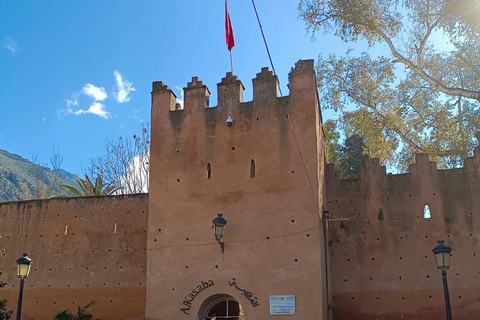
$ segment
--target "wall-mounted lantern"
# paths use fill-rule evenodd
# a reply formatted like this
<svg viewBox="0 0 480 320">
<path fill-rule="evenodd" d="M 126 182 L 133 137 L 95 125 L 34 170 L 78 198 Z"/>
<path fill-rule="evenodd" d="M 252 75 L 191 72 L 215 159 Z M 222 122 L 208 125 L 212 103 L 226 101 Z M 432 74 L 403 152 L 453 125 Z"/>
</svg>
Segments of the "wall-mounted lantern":
<svg viewBox="0 0 480 320">
<path fill-rule="evenodd" d="M 431 251 L 433 251 L 437 266 L 438 269 L 442 271 L 443 284 L 444 290 L 445 301 L 446 311 L 447 320 L 452 320 L 450 303 L 448 286 L 447 281 L 447 274 L 446 270 L 449 269 L 450 263 L 450 259 L 451 247 L 445 245 L 443 240 L 439 240 L 437 246 Z"/>
<path fill-rule="evenodd" d="M 222 254 L 224 251 L 224 243 L 219 240 L 223 237 L 225 226 L 227 222 L 223 217 L 223 213 L 218 213 L 216 218 L 212 220 L 214 231 L 215 238 L 220 245 L 222 250 Z"/>
</svg>

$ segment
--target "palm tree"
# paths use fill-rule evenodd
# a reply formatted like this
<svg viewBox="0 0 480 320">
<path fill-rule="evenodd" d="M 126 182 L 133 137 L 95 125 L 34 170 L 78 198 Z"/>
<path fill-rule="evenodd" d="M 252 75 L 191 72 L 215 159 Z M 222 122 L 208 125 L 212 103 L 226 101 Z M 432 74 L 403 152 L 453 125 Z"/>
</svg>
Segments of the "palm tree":
<svg viewBox="0 0 480 320">
<path fill-rule="evenodd" d="M 101 175 L 98 175 L 93 184 L 92 181 L 86 174 L 85 179 L 75 177 L 78 187 L 73 186 L 68 184 L 62 184 L 62 187 L 64 187 L 66 192 L 72 194 L 77 197 L 82 196 L 96 196 L 111 195 L 120 188 L 114 186 L 108 185 L 104 183 Z"/>
<path fill-rule="evenodd" d="M 92 300 L 86 305 L 82 308 L 83 307 L 78 306 L 78 310 L 76 314 L 71 313 L 68 309 L 60 312 L 54 315 L 54 320 L 91 320 L 94 316 L 86 311 L 89 307 L 95 304 L 95 301 Z"/>
</svg>

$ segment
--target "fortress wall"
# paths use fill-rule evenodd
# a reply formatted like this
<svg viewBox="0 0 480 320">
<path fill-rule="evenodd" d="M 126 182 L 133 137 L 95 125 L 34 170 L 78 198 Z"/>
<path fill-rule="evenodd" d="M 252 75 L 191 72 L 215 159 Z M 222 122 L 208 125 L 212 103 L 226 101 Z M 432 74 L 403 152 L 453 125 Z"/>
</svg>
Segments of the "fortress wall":
<svg viewBox="0 0 480 320">
<path fill-rule="evenodd" d="M 368 161 L 360 179 L 340 180 L 332 165 L 328 165 L 326 173 L 327 205 L 331 215 L 335 218 L 350 218 L 344 222 L 332 222 L 329 227 L 329 259 L 332 283 L 331 305 L 335 320 L 399 319 L 424 320 L 445 319 L 444 297 L 441 274 L 436 268 L 432 250 L 442 238 L 452 249 L 451 268 L 448 273 L 453 318 L 457 320 L 477 319 L 480 311 L 480 153 L 477 147 L 475 157 L 467 159 L 463 169 L 437 170 L 435 163 L 428 160 L 428 155 L 420 153 L 407 174 L 385 175 L 385 167 L 380 167 L 378 159 Z M 424 207 L 428 203 L 432 218 L 424 219 Z"/>
<path fill-rule="evenodd" d="M 196 76 L 184 89 L 184 109 L 179 109 L 172 91 L 163 82 L 154 82 L 152 96 L 152 132 L 149 224 L 148 235 L 147 319 L 193 319 L 197 316 L 203 316 L 209 301 L 220 295 L 229 295 L 241 303 L 247 320 L 269 319 L 269 295 L 296 295 L 297 314 L 288 319 L 309 319 L 323 315 L 322 260 L 321 246 L 323 238 L 319 214 L 322 188 L 323 138 L 318 125 L 320 116 L 315 82 L 314 61 L 298 61 L 290 74 L 290 96 L 278 98 L 278 79 L 265 67 L 253 81 L 253 101 L 243 103 L 243 84 L 229 73 L 218 85 L 218 107 L 209 107 L 209 90 Z M 212 221 L 218 212 L 223 213 L 227 223 L 224 236 L 225 250 L 224 254 L 213 236 Z M 255 307 L 241 291 L 230 285 L 233 277 L 239 287 L 253 294 L 259 304 Z M 196 294 L 192 290 L 210 280 L 215 284 Z M 228 128 L 225 122 L 229 115 L 234 119 L 233 127 Z"/>
<path fill-rule="evenodd" d="M 15 311 L 18 294 L 19 280 L 16 274 L 16 260 L 26 251 L 34 262 L 29 276 L 25 282 L 22 316 L 25 320 L 33 319 L 37 320 L 52 319 L 54 314 L 65 309 L 76 311 L 78 305 L 84 305 L 93 299 L 98 303 L 90 309 L 96 319 L 126 320 L 128 319 L 144 319 L 146 292 L 146 231 L 148 207 L 148 194 L 130 196 L 115 196 L 72 198 L 59 198 L 48 200 L 4 203 L 0 204 L 0 228 L 3 237 L 0 241 L 0 247 L 6 249 L 4 256 L 0 257 L 1 280 L 7 282 L 7 286 L 0 290 L 0 298 L 8 298 L 8 308 Z"/>
</svg>

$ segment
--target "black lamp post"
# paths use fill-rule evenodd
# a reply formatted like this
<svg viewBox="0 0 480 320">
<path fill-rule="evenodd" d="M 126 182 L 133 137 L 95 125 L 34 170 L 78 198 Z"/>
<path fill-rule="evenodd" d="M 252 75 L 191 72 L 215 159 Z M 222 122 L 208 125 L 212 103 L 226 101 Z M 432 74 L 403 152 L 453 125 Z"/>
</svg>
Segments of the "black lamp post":
<svg viewBox="0 0 480 320">
<path fill-rule="evenodd" d="M 445 300 L 446 312 L 447 320 L 452 320 L 449 295 L 447 280 L 447 274 L 446 270 L 449 269 L 450 263 L 450 259 L 451 247 L 445 245 L 443 240 L 439 240 L 437 246 L 432 250 L 434 254 L 437 266 L 442 272 L 443 283 Z"/>
<path fill-rule="evenodd" d="M 16 261 L 17 265 L 17 274 L 20 279 L 20 283 L 19 296 L 17 305 L 17 309 L 16 320 L 20 320 L 23 294 L 24 283 L 25 279 L 29 274 L 31 268 L 32 260 L 29 258 L 27 253 L 24 253 L 23 256 Z"/>
<path fill-rule="evenodd" d="M 216 218 L 212 220 L 214 231 L 215 238 L 220 245 L 222 250 L 222 254 L 224 251 L 224 243 L 219 240 L 223 237 L 225 226 L 227 222 L 223 217 L 223 213 L 218 213 Z"/>
</svg>

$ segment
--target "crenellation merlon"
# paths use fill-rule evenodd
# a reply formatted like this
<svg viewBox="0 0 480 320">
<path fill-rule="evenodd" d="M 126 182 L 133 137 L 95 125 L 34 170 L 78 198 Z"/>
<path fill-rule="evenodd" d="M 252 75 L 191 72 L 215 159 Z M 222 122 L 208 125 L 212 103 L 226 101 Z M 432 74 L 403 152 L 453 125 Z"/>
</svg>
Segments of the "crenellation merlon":
<svg viewBox="0 0 480 320">
<path fill-rule="evenodd" d="M 217 84 L 218 106 L 223 107 L 229 108 L 243 102 L 243 94 L 245 89 L 242 83 L 237 76 L 233 75 L 231 72 L 226 73 L 226 77 L 222 78 L 221 82 Z"/>
<path fill-rule="evenodd" d="M 191 109 L 198 109 L 199 106 L 201 110 L 209 107 L 209 102 L 210 92 L 207 86 L 197 77 L 192 77 L 192 81 L 188 83 L 186 88 L 183 88 L 184 92 L 184 108 L 187 112 L 190 106 Z"/>
<path fill-rule="evenodd" d="M 269 71 L 269 67 L 265 67 L 261 69 L 261 71 L 253 80 L 253 102 L 261 102 L 271 100 L 277 98 L 279 95 L 279 84 L 278 77 L 273 74 L 273 72 Z"/>
<path fill-rule="evenodd" d="M 196 77 L 192 77 L 192 81 L 187 83 L 187 88 L 195 88 L 206 87 L 203 83 L 203 81 L 199 80 L 199 78 L 195 76 Z"/>
<path fill-rule="evenodd" d="M 152 83 L 152 92 L 170 92 L 176 97 L 172 90 L 162 81 L 156 81 Z"/>
</svg>

